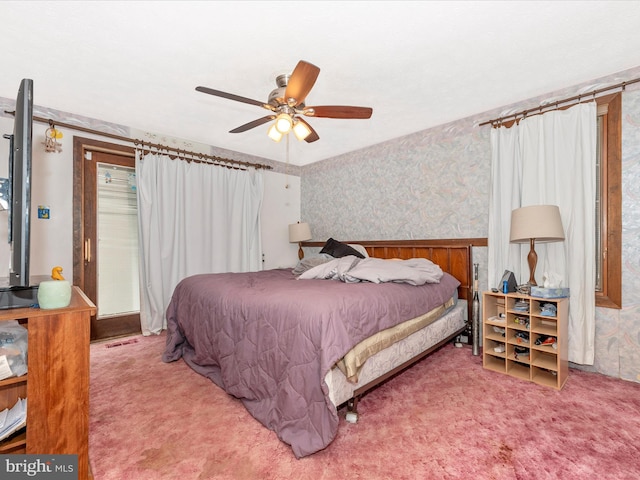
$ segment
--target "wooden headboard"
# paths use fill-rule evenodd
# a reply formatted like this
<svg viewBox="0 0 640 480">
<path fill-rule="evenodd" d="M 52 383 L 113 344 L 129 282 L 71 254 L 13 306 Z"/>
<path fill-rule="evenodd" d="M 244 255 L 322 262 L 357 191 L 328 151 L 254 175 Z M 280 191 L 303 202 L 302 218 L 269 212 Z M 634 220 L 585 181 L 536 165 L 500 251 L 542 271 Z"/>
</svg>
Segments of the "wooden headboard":
<svg viewBox="0 0 640 480">
<path fill-rule="evenodd" d="M 447 239 L 445 240 L 399 240 L 355 241 L 339 240 L 344 243 L 357 244 L 365 247 L 370 257 L 387 259 L 396 258 L 406 259 L 413 258 L 427 258 L 438 265 L 445 271 L 459 280 L 461 284 L 458 289 L 458 297 L 468 301 L 469 319 L 472 319 L 473 273 L 472 246 L 486 246 L 486 239 Z M 325 242 L 302 242 L 302 247 L 323 247 Z"/>
</svg>

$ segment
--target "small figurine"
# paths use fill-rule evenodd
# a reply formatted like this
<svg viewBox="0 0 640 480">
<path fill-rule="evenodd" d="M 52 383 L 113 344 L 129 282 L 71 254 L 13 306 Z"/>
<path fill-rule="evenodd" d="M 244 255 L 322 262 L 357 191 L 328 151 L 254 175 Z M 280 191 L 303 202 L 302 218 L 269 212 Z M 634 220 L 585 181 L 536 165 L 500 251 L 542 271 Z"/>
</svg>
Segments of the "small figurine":
<svg viewBox="0 0 640 480">
<path fill-rule="evenodd" d="M 56 280 L 65 280 L 63 276 L 62 275 L 63 268 L 59 266 L 57 266 L 52 269 L 51 279 Z"/>
</svg>

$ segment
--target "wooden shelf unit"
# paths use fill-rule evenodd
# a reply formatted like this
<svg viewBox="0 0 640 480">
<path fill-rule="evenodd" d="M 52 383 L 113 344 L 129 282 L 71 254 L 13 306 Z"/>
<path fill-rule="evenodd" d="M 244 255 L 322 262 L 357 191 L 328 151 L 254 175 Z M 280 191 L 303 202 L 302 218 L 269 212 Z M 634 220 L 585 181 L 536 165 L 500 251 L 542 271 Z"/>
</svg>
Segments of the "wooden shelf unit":
<svg viewBox="0 0 640 480">
<path fill-rule="evenodd" d="M 562 389 L 568 377 L 568 318 L 569 298 L 544 299 L 515 293 L 506 294 L 491 292 L 484 292 L 482 305 L 483 367 L 490 370 L 558 389 Z M 542 315 L 541 305 L 547 303 L 556 305 L 556 316 Z M 551 345 L 537 345 L 536 341 L 548 336 L 555 337 L 556 349 Z M 526 305 L 528 310 L 523 311 L 516 308 L 518 303 Z"/>
<path fill-rule="evenodd" d="M 28 373 L 21 377 L 13 377 L 0 381 L 0 410 L 12 407 L 19 398 L 27 398 L 27 426 L 11 436 L 0 441 L 0 454 L 78 454 L 78 478 L 84 480 L 89 478 L 88 444 L 89 424 L 89 369 L 90 319 L 96 312 L 96 307 L 78 287 L 73 287 L 71 303 L 67 308 L 47 310 L 35 308 L 19 308 L 0 311 L 0 321 L 17 320 L 28 329 Z"/>
</svg>

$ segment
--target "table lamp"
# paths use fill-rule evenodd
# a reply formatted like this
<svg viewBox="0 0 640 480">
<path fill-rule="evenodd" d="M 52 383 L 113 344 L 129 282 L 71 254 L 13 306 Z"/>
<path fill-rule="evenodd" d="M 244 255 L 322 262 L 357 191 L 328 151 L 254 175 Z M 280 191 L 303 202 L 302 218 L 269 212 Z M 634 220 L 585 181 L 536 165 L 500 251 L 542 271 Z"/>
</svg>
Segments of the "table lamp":
<svg viewBox="0 0 640 480">
<path fill-rule="evenodd" d="M 535 270 L 537 262 L 537 255 L 534 248 L 535 242 L 543 243 L 561 241 L 565 238 L 558 206 L 552 205 L 533 205 L 516 209 L 512 211 L 511 219 L 510 238 L 510 243 L 530 243 L 530 250 L 527 258 L 530 271 L 529 285 L 537 286 L 535 279 Z"/>
<path fill-rule="evenodd" d="M 298 254 L 299 259 L 303 259 L 304 253 L 302 249 L 301 242 L 309 240 L 312 238 L 310 227 L 308 223 L 299 223 L 289 225 L 289 243 L 298 243 L 299 247 Z"/>
</svg>

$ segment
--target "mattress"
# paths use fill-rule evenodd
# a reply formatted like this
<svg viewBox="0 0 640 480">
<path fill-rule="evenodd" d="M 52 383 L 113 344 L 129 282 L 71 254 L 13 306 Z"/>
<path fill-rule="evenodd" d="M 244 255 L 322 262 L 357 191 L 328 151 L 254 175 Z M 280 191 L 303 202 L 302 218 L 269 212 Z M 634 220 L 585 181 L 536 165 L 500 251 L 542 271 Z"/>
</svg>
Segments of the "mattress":
<svg viewBox="0 0 640 480">
<path fill-rule="evenodd" d="M 465 326 L 468 318 L 467 302 L 463 300 L 458 300 L 456 305 L 439 318 L 426 326 L 403 339 L 380 351 L 369 358 L 360 369 L 357 383 L 350 382 L 343 372 L 336 366 L 327 373 L 324 380 L 329 390 L 329 397 L 333 403 L 337 407 L 351 399 L 357 389 L 364 386 L 443 340 L 454 334 Z"/>
</svg>

